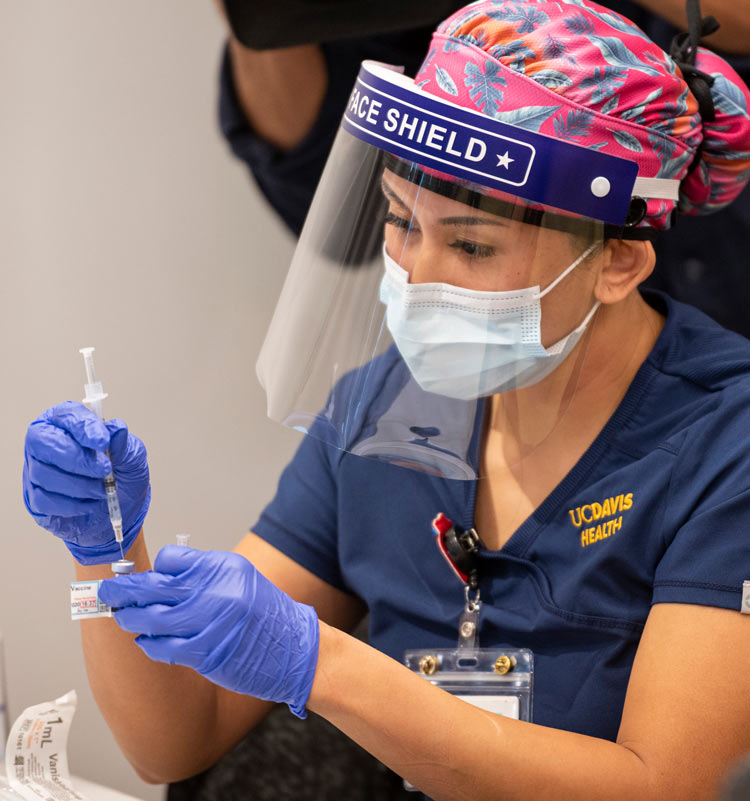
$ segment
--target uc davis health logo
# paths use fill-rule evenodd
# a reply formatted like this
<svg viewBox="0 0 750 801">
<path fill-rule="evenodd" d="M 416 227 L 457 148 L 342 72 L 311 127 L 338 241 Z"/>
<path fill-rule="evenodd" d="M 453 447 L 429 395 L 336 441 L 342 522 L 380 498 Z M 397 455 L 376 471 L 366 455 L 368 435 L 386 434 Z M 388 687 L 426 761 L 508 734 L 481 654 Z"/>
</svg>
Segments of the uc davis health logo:
<svg viewBox="0 0 750 801">
<path fill-rule="evenodd" d="M 586 547 L 615 534 L 621 529 L 623 520 L 623 512 L 630 510 L 633 504 L 633 492 L 606 498 L 600 502 L 595 502 L 577 507 L 568 511 L 574 527 L 581 530 L 581 547 Z"/>
</svg>

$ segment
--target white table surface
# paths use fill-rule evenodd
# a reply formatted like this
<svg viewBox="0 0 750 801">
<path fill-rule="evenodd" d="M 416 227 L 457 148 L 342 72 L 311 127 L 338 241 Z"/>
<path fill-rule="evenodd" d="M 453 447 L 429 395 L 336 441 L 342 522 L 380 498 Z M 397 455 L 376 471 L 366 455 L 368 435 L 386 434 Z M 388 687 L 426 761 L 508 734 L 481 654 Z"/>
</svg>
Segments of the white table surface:
<svg viewBox="0 0 750 801">
<path fill-rule="evenodd" d="M 78 776 L 71 776 L 70 779 L 75 790 L 86 797 L 87 801 L 143 801 L 138 798 Z M 0 791 L 6 786 L 7 782 L 5 775 L 4 765 L 0 765 Z"/>
<path fill-rule="evenodd" d="M 75 790 L 85 796 L 90 801 L 142 801 L 136 797 L 129 795 L 78 776 L 71 776 L 71 781 Z"/>
</svg>

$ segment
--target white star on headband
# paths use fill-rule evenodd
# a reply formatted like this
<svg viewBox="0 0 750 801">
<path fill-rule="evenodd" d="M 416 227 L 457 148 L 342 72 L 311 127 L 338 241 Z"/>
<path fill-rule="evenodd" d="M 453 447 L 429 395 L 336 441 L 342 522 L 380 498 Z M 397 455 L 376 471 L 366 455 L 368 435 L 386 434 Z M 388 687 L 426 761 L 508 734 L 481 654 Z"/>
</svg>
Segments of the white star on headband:
<svg viewBox="0 0 750 801">
<path fill-rule="evenodd" d="M 498 161 L 497 166 L 503 166 L 507 170 L 509 167 L 510 163 L 514 161 L 514 159 L 509 157 L 508 150 L 502 155 L 497 155 Z"/>
</svg>

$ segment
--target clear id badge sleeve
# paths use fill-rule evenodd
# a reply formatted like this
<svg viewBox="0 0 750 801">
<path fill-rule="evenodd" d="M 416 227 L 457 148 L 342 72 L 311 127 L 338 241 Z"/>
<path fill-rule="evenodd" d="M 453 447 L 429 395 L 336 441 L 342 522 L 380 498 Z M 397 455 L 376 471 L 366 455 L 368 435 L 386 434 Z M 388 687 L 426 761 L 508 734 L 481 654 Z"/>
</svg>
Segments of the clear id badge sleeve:
<svg viewBox="0 0 750 801">
<path fill-rule="evenodd" d="M 435 685 L 458 697 L 483 709 L 505 716 L 527 721 L 532 718 L 533 654 L 527 649 L 494 647 L 471 650 L 458 648 L 408 651 L 405 655 L 405 665 Z"/>
</svg>

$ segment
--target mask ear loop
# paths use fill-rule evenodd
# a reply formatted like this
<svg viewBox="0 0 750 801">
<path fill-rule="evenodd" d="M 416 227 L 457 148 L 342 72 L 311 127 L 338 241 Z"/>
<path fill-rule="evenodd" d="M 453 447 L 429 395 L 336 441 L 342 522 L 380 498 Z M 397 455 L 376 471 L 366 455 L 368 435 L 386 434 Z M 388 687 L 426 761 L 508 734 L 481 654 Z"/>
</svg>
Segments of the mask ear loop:
<svg viewBox="0 0 750 801">
<path fill-rule="evenodd" d="M 589 247 L 544 290 L 540 292 L 538 297 L 540 299 L 550 291 L 558 284 L 593 251 L 597 243 L 592 243 Z M 551 353 L 562 348 L 569 337 L 585 329 L 588 325 L 601 304 L 597 299 L 581 323 L 562 340 L 559 341 L 555 346 L 551 346 Z"/>
<path fill-rule="evenodd" d="M 601 304 L 601 301 L 597 300 L 594 304 L 591 309 L 582 322 L 574 331 L 575 332 L 586 328 Z"/>
<path fill-rule="evenodd" d="M 593 251 L 597 243 L 592 243 L 584 252 L 551 283 L 542 291 L 538 295 L 539 300 L 548 293 L 556 286 Z"/>
</svg>

